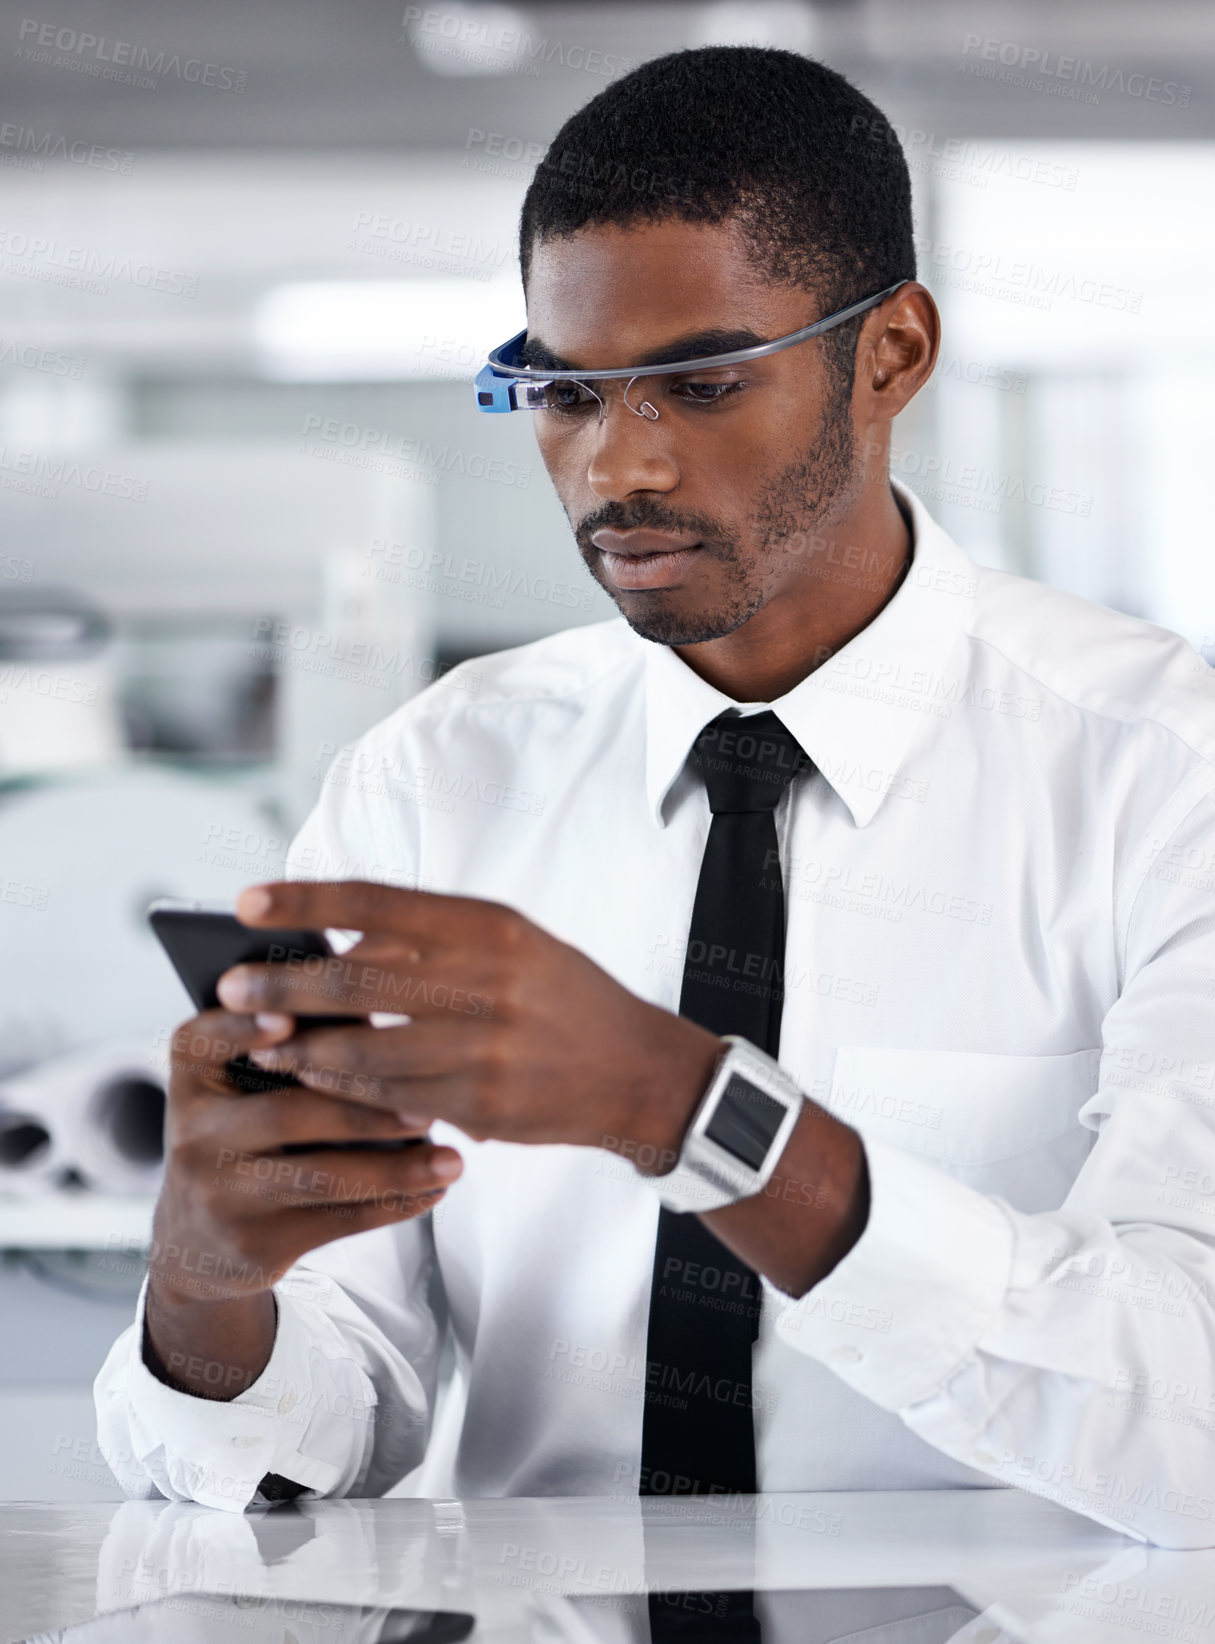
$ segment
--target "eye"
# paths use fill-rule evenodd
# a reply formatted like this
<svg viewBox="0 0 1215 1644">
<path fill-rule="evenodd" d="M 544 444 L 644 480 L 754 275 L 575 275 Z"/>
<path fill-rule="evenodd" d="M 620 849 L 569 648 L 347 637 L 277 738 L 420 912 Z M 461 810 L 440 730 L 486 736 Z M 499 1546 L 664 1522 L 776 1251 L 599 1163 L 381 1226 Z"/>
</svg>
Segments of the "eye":
<svg viewBox="0 0 1215 1644">
<path fill-rule="evenodd" d="M 582 383 L 575 380 L 557 380 L 546 385 L 545 396 L 546 409 L 565 415 L 575 414 L 600 406 L 600 399 Z"/>
<path fill-rule="evenodd" d="M 680 379 L 677 385 L 672 388 L 672 393 L 676 394 L 692 403 L 706 405 L 718 404 L 732 393 L 742 388 L 745 384 L 740 381 L 700 380 L 688 380 Z"/>
</svg>

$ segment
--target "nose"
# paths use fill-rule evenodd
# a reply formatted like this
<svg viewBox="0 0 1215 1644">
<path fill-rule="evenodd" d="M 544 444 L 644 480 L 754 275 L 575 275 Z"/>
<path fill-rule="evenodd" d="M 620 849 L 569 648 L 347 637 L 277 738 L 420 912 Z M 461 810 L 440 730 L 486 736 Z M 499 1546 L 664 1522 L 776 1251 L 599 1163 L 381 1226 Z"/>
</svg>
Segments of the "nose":
<svg viewBox="0 0 1215 1644">
<path fill-rule="evenodd" d="M 618 500 L 640 491 L 668 493 L 678 485 L 679 473 L 670 442 L 670 435 L 659 419 L 649 417 L 641 407 L 651 405 L 642 390 L 634 389 L 625 405 L 623 393 L 606 395 L 587 470 L 589 488 L 604 500 Z M 630 382 L 624 394 L 634 387 Z"/>
</svg>

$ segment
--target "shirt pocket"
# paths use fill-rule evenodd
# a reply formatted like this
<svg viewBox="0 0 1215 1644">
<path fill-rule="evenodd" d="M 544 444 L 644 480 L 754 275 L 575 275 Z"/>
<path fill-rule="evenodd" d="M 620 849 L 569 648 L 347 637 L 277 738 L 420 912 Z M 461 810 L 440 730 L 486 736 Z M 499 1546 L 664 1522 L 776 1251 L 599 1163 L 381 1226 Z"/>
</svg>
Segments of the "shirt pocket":
<svg viewBox="0 0 1215 1644">
<path fill-rule="evenodd" d="M 1095 1139 L 1093 1131 L 1080 1124 L 1079 1111 L 1097 1089 L 1100 1050 L 1088 1049 L 1061 1055 L 1032 1056 L 966 1052 L 883 1049 L 845 1045 L 837 1051 L 830 1102 L 831 1111 L 866 1138 L 883 1141 L 928 1158 L 953 1176 L 985 1192 L 997 1194 L 1018 1209 L 1030 1212 L 1060 1207 Z"/>
</svg>

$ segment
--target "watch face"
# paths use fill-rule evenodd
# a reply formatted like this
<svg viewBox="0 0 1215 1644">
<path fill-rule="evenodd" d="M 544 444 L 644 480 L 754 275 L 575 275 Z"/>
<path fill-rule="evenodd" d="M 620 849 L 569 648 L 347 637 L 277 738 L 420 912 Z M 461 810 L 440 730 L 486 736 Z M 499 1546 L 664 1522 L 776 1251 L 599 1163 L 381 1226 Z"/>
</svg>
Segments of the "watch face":
<svg viewBox="0 0 1215 1644">
<path fill-rule="evenodd" d="M 725 1089 L 704 1133 L 710 1140 L 751 1169 L 756 1170 L 762 1166 L 787 1110 L 785 1105 L 753 1084 L 739 1073 L 729 1076 Z"/>
</svg>

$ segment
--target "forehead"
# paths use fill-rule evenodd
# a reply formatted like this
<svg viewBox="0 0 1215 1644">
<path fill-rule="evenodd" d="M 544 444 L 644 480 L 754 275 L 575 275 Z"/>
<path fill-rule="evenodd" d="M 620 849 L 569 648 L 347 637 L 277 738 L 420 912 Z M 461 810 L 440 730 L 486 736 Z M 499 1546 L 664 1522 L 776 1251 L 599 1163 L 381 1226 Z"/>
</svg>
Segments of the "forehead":
<svg viewBox="0 0 1215 1644">
<path fill-rule="evenodd" d="M 568 237 L 539 242 L 533 248 L 527 291 L 528 332 L 557 354 L 588 368 L 638 357 L 674 338 L 702 330 L 750 328 L 760 335 L 781 335 L 813 319 L 813 299 L 803 290 L 766 280 L 750 259 L 736 227 L 730 223 L 707 225 L 672 220 L 626 228 L 615 225 L 594 226 Z"/>
</svg>

